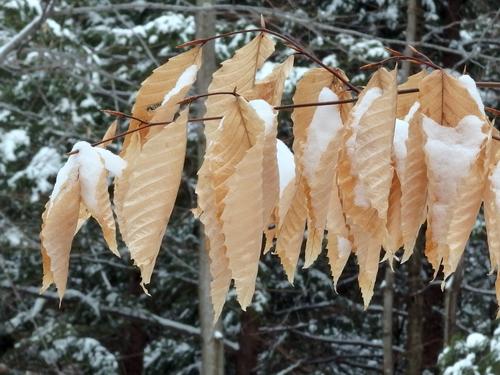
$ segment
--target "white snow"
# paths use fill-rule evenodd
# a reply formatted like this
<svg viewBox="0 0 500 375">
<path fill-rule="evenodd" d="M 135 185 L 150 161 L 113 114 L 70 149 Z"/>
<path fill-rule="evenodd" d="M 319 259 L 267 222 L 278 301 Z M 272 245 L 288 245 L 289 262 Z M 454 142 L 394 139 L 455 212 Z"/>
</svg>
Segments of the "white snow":
<svg viewBox="0 0 500 375">
<path fill-rule="evenodd" d="M 29 146 L 30 142 L 30 139 L 26 131 L 22 129 L 15 129 L 10 131 L 2 134 L 0 131 L 0 158 L 9 161 L 13 161 L 17 160 L 16 150 L 22 146 Z"/>
<path fill-rule="evenodd" d="M 446 230 L 446 217 L 449 205 L 455 197 L 462 178 L 467 175 L 472 164 L 480 151 L 480 147 L 487 135 L 482 132 L 483 121 L 476 116 L 470 115 L 464 117 L 455 128 L 441 126 L 430 118 L 423 116 L 423 128 L 427 138 L 424 148 L 428 162 L 428 167 L 435 180 L 435 201 L 431 210 L 431 216 L 433 224 L 433 235 L 435 239 L 443 238 Z"/>
<path fill-rule="evenodd" d="M 476 103 L 478 107 L 478 108 L 483 115 L 485 114 L 484 109 L 484 105 L 482 101 L 481 97 L 476 85 L 475 81 L 468 75 L 463 75 L 458 78 L 458 79 L 461 84 L 466 88 L 472 98 Z"/>
<path fill-rule="evenodd" d="M 126 166 L 126 161 L 119 156 L 113 153 L 108 150 L 103 148 L 95 147 L 94 150 L 98 152 L 99 156 L 103 159 L 105 169 L 109 171 L 110 175 L 113 177 L 120 177 L 122 173 Z"/>
<path fill-rule="evenodd" d="M 491 184 L 491 188 L 495 194 L 495 203 L 498 208 L 500 208 L 500 163 L 498 163 L 494 168 L 492 173 L 490 177 L 489 177 Z"/>
<path fill-rule="evenodd" d="M 346 143 L 347 152 L 351 160 L 352 172 L 354 176 L 357 169 L 356 162 L 354 155 L 357 133 L 359 130 L 359 123 L 364 114 L 366 113 L 375 100 L 382 95 L 382 90 L 377 87 L 368 90 L 358 102 L 353 110 L 351 124 L 352 134 Z M 354 202 L 358 207 L 369 208 L 370 203 L 367 197 L 366 190 L 361 181 L 357 177 L 357 181 L 354 190 L 355 197 Z"/>
<path fill-rule="evenodd" d="M 175 95 L 181 91 L 185 87 L 189 85 L 193 84 L 196 79 L 198 69 L 197 65 L 194 64 L 189 67 L 181 74 L 177 80 L 175 87 L 168 92 L 164 97 L 164 101 L 160 104 L 163 105 L 167 103 L 171 97 Z"/>
<path fill-rule="evenodd" d="M 263 120 L 265 127 L 265 133 L 267 134 L 273 130 L 274 124 L 275 114 L 271 105 L 264 100 L 260 99 L 252 100 L 248 103 L 255 111 L 259 117 Z"/>
<path fill-rule="evenodd" d="M 342 236 L 337 236 L 337 241 L 338 253 L 340 258 L 344 258 L 348 256 L 351 252 L 351 242 L 346 238 Z"/>
<path fill-rule="evenodd" d="M 468 335 L 466 341 L 466 347 L 470 349 L 480 348 L 486 345 L 488 341 L 487 337 L 480 333 L 475 332 Z"/>
<path fill-rule="evenodd" d="M 51 189 L 52 185 L 48 180 L 52 176 L 56 175 L 62 165 L 61 158 L 57 150 L 53 148 L 44 146 L 38 151 L 25 169 L 17 172 L 9 179 L 8 183 L 10 187 L 15 187 L 16 183 L 19 179 L 24 177 L 33 181 L 35 185 L 32 189 L 32 193 L 30 198 L 31 202 L 38 201 L 40 193 L 46 193 Z"/>
<path fill-rule="evenodd" d="M 59 193 L 63 185 L 69 178 L 76 168 L 78 168 L 78 178 L 80 182 L 82 200 L 90 211 L 97 210 L 97 187 L 99 179 L 104 170 L 108 170 L 112 174 L 116 176 L 120 176 L 122 171 L 126 166 L 126 162 L 118 156 L 113 154 L 109 151 L 98 147 L 92 147 L 88 142 L 80 141 L 73 146 L 72 151 L 79 150 L 76 154 L 69 156 L 68 160 L 58 173 L 51 197 L 51 202 L 55 199 Z"/>
<path fill-rule="evenodd" d="M 77 142 L 73 147 L 72 151 L 78 150 L 79 152 L 74 156 L 78 163 L 79 167 L 79 177 L 82 199 L 88 209 L 92 212 L 98 210 L 97 201 L 97 194 L 99 178 L 104 170 L 104 166 L 102 160 L 99 155 L 89 143 L 85 142 Z"/>
<path fill-rule="evenodd" d="M 443 373 L 443 375 L 461 375 L 467 372 L 474 374 L 479 374 L 477 371 L 477 366 L 474 364 L 476 357 L 475 353 L 469 353 L 466 357 L 459 360 L 449 367 L 447 367 Z"/>
<path fill-rule="evenodd" d="M 405 116 L 404 121 L 407 121 L 405 122 L 410 123 L 413 117 L 417 111 L 420 107 L 420 103 L 417 101 L 413 103 L 413 104 L 410 108 L 408 114 Z"/>
<path fill-rule="evenodd" d="M 409 126 L 408 122 L 404 121 L 405 120 L 396 119 L 395 129 L 393 143 L 393 149 L 396 165 L 396 169 L 400 177 L 401 177 L 405 167 L 405 163 L 407 154 L 406 142 L 408 138 Z"/>
<path fill-rule="evenodd" d="M 295 164 L 294 155 L 286 145 L 285 143 L 278 139 L 276 145 L 277 149 L 277 161 L 278 165 L 279 179 L 280 197 L 281 197 L 286 187 L 295 177 Z"/>
<path fill-rule="evenodd" d="M 342 129 L 343 125 L 339 110 L 339 106 L 335 105 L 327 105 L 325 106 L 318 106 L 315 111 L 307 132 L 307 140 L 304 149 L 304 171 L 307 176 L 312 179 L 315 171 L 320 161 L 321 157 L 326 150 L 331 141 L 335 138 L 341 128 Z M 333 91 L 326 87 L 321 90 L 317 100 L 318 102 L 337 101 L 338 97 Z"/>
<path fill-rule="evenodd" d="M 62 188 L 62 187 L 66 182 L 72 176 L 74 171 L 78 168 L 78 163 L 75 157 L 75 155 L 71 155 L 63 166 L 57 174 L 56 180 L 50 199 L 52 202 L 56 199 Z"/>
</svg>

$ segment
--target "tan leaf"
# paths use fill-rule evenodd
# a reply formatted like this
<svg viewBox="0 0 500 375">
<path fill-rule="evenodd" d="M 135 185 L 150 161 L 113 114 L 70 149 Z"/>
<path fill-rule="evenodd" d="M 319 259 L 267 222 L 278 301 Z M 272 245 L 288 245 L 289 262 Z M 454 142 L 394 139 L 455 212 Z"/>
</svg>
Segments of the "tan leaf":
<svg viewBox="0 0 500 375">
<path fill-rule="evenodd" d="M 306 246 L 304 267 L 309 267 L 321 252 L 334 173 L 343 134 L 343 118 L 347 117 L 346 112 L 350 107 L 341 105 L 325 106 L 296 108 L 291 116 L 294 122 L 294 147 L 297 169 L 304 177 L 304 189 L 308 211 L 308 234 Z M 324 69 L 312 69 L 305 74 L 299 82 L 293 99 L 295 104 L 314 102 L 334 101 L 350 98 L 350 94 L 345 91 L 343 84 Z"/>
<path fill-rule="evenodd" d="M 265 33 L 259 33 L 252 41 L 236 51 L 235 55 L 230 59 L 223 62 L 221 67 L 213 74 L 211 83 L 208 88 L 208 92 L 234 91 L 235 87 L 238 93 L 243 93 L 255 87 L 255 77 L 256 73 L 273 52 L 275 44 L 273 40 Z M 225 95 L 208 96 L 206 103 L 207 111 L 205 117 L 222 116 L 226 116 L 226 113 L 231 110 L 232 97 Z M 205 133 L 208 140 L 212 140 L 212 134 L 218 126 L 218 121 L 205 121 Z"/>
<path fill-rule="evenodd" d="M 418 90 L 417 92 L 398 95 L 397 103 L 397 107 L 396 118 L 403 119 L 408 113 L 413 104 L 418 100 Z M 421 69 L 421 71 L 408 77 L 407 81 L 399 85 L 398 86 L 398 91 L 401 90 L 413 89 L 418 88 L 421 81 L 424 78 L 428 75 L 427 71 Z"/>
<path fill-rule="evenodd" d="M 52 199 L 47 203 L 46 208 L 42 216 L 42 229 L 40 235 L 44 274 L 41 292 L 43 292 L 54 282 L 56 286 L 59 297 L 62 300 L 66 287 L 68 275 L 70 254 L 71 246 L 77 224 L 80 202 L 80 185 L 78 182 L 78 169 L 75 165 L 69 172 L 67 180 L 63 184 L 58 193 L 54 191 Z"/>
<path fill-rule="evenodd" d="M 187 93 L 196 78 L 196 74 L 202 62 L 202 46 L 197 46 L 170 59 L 164 64 L 154 70 L 152 74 L 142 82 L 141 86 L 137 94 L 135 103 L 132 109 L 133 116 L 147 122 L 151 121 L 154 116 L 157 116 L 157 110 L 163 112 L 160 116 L 166 121 L 172 120 L 179 107 L 177 104 Z M 161 131 L 161 126 L 147 128 L 140 131 L 141 135 L 141 143 L 144 143 L 146 135 L 149 133 L 152 135 Z M 129 130 L 135 129 L 143 125 L 139 121 L 130 120 Z M 124 142 L 124 150 L 128 147 L 131 137 L 127 136 Z"/>
<path fill-rule="evenodd" d="M 106 131 L 103 137 L 102 136 L 102 140 L 105 140 L 114 137 L 116 134 L 118 123 L 118 121 L 116 120 L 114 121 L 113 121 Z M 113 141 L 109 141 L 102 143 L 96 147 L 105 148 L 111 144 L 112 142 Z"/>
<path fill-rule="evenodd" d="M 421 104 L 421 110 L 422 114 L 432 119 L 437 123 L 446 126 L 455 127 L 462 118 L 468 115 L 474 115 L 480 117 L 484 116 L 479 109 L 475 101 L 472 99 L 467 90 L 458 80 L 442 70 L 436 70 L 421 81 L 419 87 L 419 101 Z"/>
<path fill-rule="evenodd" d="M 198 204 L 201 214 L 200 219 L 204 225 L 209 244 L 209 256 L 212 264 L 211 269 L 212 282 L 211 287 L 212 301 L 214 305 L 214 316 L 217 320 L 224 303 L 230 280 L 228 276 L 232 274 L 229 268 L 228 257 L 224 240 L 221 217 L 224 207 L 224 200 L 228 192 L 227 179 L 235 173 L 236 167 L 245 156 L 247 151 L 255 144 L 258 136 L 262 134 L 262 120 L 248 102 L 241 97 L 228 96 L 232 99 L 226 103 L 226 114 L 208 141 L 204 161 L 198 173 L 199 179 L 196 190 L 198 197 Z M 264 227 L 262 225 L 258 230 L 263 231 Z"/>
<path fill-rule="evenodd" d="M 398 170 L 398 176 L 401 182 L 401 224 L 404 246 L 404 254 L 402 258 L 402 262 L 407 261 L 412 254 L 421 225 L 425 222 L 427 212 L 427 168 L 425 162 L 425 154 L 423 149 L 422 118 L 418 110 L 411 118 L 409 123 L 408 138 L 406 142 L 406 159 L 404 165 L 404 170 L 401 174 Z"/>
<path fill-rule="evenodd" d="M 264 225 L 263 215 L 264 207 L 263 174 L 264 148 L 264 136 L 263 134 L 256 139 L 256 143 L 248 150 L 242 160 L 237 164 L 233 175 L 228 178 L 227 183 L 228 191 L 224 201 L 224 210 L 221 216 L 223 230 L 227 252 L 226 252 L 239 301 L 243 311 L 250 304 L 254 293 L 262 242 L 262 232 Z"/>
<path fill-rule="evenodd" d="M 270 74 L 261 80 L 256 82 L 254 87 L 247 92 L 243 94 L 248 100 L 257 99 L 262 99 L 274 106 L 279 106 L 281 102 L 282 97 L 286 80 L 293 67 L 294 60 L 294 56 L 290 56 L 282 63 L 277 65 Z"/>
<path fill-rule="evenodd" d="M 499 203 L 500 199 L 500 192 L 497 180 L 499 172 L 500 152 L 500 147 L 498 142 L 493 141 L 488 152 L 489 167 L 488 180 L 485 186 L 484 195 L 484 213 L 487 233 L 488 247 L 491 265 L 491 272 L 497 272 L 496 282 L 495 283 L 496 289 L 497 305 L 500 300 L 500 275 L 499 271 L 500 267 L 500 207 Z M 498 131 L 494 130 L 494 134 L 498 136 Z M 498 319 L 500 314 L 496 314 Z"/>
<path fill-rule="evenodd" d="M 346 224 L 346 220 L 344 215 L 337 185 L 336 177 L 335 175 L 332 189 L 331 196 L 327 219 L 328 241 L 327 250 L 329 262 L 333 276 L 335 290 L 338 283 L 339 279 L 351 253 L 352 245 L 349 239 L 349 231 Z"/>
<path fill-rule="evenodd" d="M 207 243 L 206 250 L 208 253 L 210 261 L 211 285 L 211 298 L 214 311 L 214 323 L 218 320 L 225 302 L 226 297 L 231 281 L 231 272 L 229 268 L 229 262 L 226 256 L 226 252 L 220 219 L 218 215 L 218 208 L 215 191 L 213 184 L 212 174 L 205 169 L 201 169 L 198 173 L 198 181 L 196 189 L 200 214 L 199 218 L 204 225 L 204 229 Z"/>
<path fill-rule="evenodd" d="M 393 178 L 392 155 L 397 94 L 396 85 L 396 71 L 389 72 L 384 69 L 380 69 L 374 74 L 366 87 L 360 95 L 348 121 L 345 150 L 341 154 L 338 177 L 341 199 L 359 266 L 359 283 L 366 308 L 372 296 L 377 273 L 381 246 L 386 234 L 386 226 L 389 196 Z"/>
<path fill-rule="evenodd" d="M 301 246 L 303 241 L 307 210 L 306 200 L 303 183 L 303 179 L 299 176 L 296 181 L 295 185 L 290 185 L 291 187 L 286 189 L 291 189 L 288 194 L 293 193 L 290 206 L 285 215 L 280 215 L 280 224 L 277 236 L 276 253 L 279 256 L 289 282 L 293 283 L 297 262 L 300 254 Z"/>
<path fill-rule="evenodd" d="M 387 220 L 387 234 L 384 240 L 383 245 L 385 252 L 384 260 L 388 260 L 391 267 L 393 267 L 393 260 L 397 251 L 403 246 L 403 241 L 401 223 L 401 199 L 402 195 L 400 182 L 396 173 L 394 173 L 389 198 L 389 206 Z"/>
<path fill-rule="evenodd" d="M 130 177 L 133 170 L 132 164 L 139 156 L 141 150 L 140 137 L 137 131 L 131 135 L 128 146 L 121 154 L 122 158 L 127 161 L 127 166 L 120 177 L 114 179 L 114 207 L 120 232 L 125 243 L 128 243 L 128 232 L 127 234 L 128 226 L 126 224 L 123 206 L 124 206 L 128 189 L 130 185 Z"/>
<path fill-rule="evenodd" d="M 371 206 L 377 210 L 379 217 L 383 220 L 387 218 L 388 199 L 392 182 L 393 169 L 391 164 L 397 99 L 396 70 L 389 72 L 382 68 L 373 75 L 365 89 L 365 92 L 373 87 L 377 87 L 382 90 L 382 95 L 376 99 L 365 114 L 360 118 L 356 135 L 353 158 L 353 166 L 366 191 L 366 194 Z"/>
<path fill-rule="evenodd" d="M 486 149 L 485 145 L 489 127 L 477 92 L 472 93 L 470 86 L 464 83 L 463 76 L 457 79 L 442 71 L 435 71 L 421 81 L 419 95 L 425 135 L 425 147 L 429 195 L 428 202 L 429 210 L 427 219 L 426 254 L 436 273 L 443 262 L 446 277 L 452 273 L 461 255 L 479 208 L 482 188 L 486 178 L 484 165 Z M 475 191 L 480 192 L 473 196 L 468 196 Z"/>
<path fill-rule="evenodd" d="M 125 234 L 124 239 L 134 262 L 140 269 L 142 278 L 141 286 L 145 287 L 150 281 L 154 266 L 161 244 L 175 201 L 181 180 L 186 148 L 187 136 L 187 110 L 183 110 L 175 122 L 164 127 L 156 134 L 147 140 L 135 160 L 130 160 L 124 174 L 120 180 L 126 178 L 126 192 L 120 192 L 121 206 L 117 213 Z M 155 116 L 152 121 L 157 121 Z"/>
</svg>

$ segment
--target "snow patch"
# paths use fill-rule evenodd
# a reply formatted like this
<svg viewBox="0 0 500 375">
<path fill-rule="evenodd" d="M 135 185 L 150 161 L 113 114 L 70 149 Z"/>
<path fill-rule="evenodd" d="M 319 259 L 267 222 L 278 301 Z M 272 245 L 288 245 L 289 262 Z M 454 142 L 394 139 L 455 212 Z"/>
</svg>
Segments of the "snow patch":
<svg viewBox="0 0 500 375">
<path fill-rule="evenodd" d="M 197 65 L 194 64 L 189 67 L 181 74 L 177 80 L 175 87 L 165 94 L 164 98 L 161 105 L 168 103 L 169 99 L 181 91 L 185 87 L 189 85 L 193 84 L 196 79 L 198 69 Z"/>
<path fill-rule="evenodd" d="M 80 182 L 82 200 L 89 209 L 91 211 L 97 210 L 97 188 L 100 176 L 106 170 L 115 176 L 120 176 L 127 163 L 118 156 L 113 154 L 109 151 L 98 147 L 92 147 L 88 142 L 80 141 L 75 144 L 71 151 L 77 151 L 79 152 L 70 156 L 65 164 L 58 173 L 51 197 L 52 202 L 58 195 L 63 185 L 71 176 L 77 167 L 78 171 L 78 178 Z"/>
<path fill-rule="evenodd" d="M 431 210 L 431 215 L 433 226 L 433 236 L 436 240 L 446 234 L 446 218 L 449 204 L 451 204 L 457 193 L 458 187 L 462 178 L 466 177 L 472 164 L 478 155 L 481 145 L 488 136 L 482 132 L 483 121 L 476 116 L 470 115 L 464 117 L 455 128 L 442 126 L 430 118 L 423 116 L 423 128 L 427 138 L 424 148 L 428 162 L 428 167 L 435 180 L 435 202 Z"/>
<path fill-rule="evenodd" d="M 264 100 L 260 99 L 252 100 L 248 103 L 255 111 L 259 117 L 263 120 L 265 128 L 265 133 L 268 134 L 273 130 L 274 126 L 274 122 L 275 114 L 273 111 L 273 107 L 268 103 Z"/>
<path fill-rule="evenodd" d="M 277 160 L 278 166 L 279 180 L 280 198 L 288 185 L 295 177 L 295 162 L 293 153 L 290 150 L 285 143 L 278 139 L 277 140 L 276 146 L 277 148 Z"/>
<path fill-rule="evenodd" d="M 113 177 L 121 177 L 121 175 L 126 166 L 126 161 L 119 156 L 113 153 L 108 150 L 103 148 L 95 147 L 94 150 L 98 152 L 99 156 L 103 159 L 105 169 L 109 171 L 110 175 Z"/>
<path fill-rule="evenodd" d="M 458 78 L 458 79 L 461 84 L 465 87 L 472 98 L 476 103 L 478 107 L 478 108 L 483 115 L 485 114 L 484 107 L 481 97 L 476 85 L 475 81 L 468 75 L 463 75 Z"/>
<path fill-rule="evenodd" d="M 466 347 L 470 349 L 480 348 L 486 345 L 488 341 L 488 338 L 482 334 L 480 333 L 476 333 L 476 332 L 468 335 L 466 341 Z"/>
<path fill-rule="evenodd" d="M 3 134 L 0 131 L 0 158 L 10 162 L 17 160 L 16 150 L 22 146 L 30 146 L 30 139 L 26 131 L 22 129 L 15 129 L 10 131 Z"/>
<path fill-rule="evenodd" d="M 407 121 L 405 122 L 410 123 L 418 109 L 420 108 L 420 103 L 417 101 L 413 103 L 413 104 L 410 108 L 408 114 L 405 116 L 404 121 Z"/>
<path fill-rule="evenodd" d="M 393 143 L 393 150 L 395 159 L 396 169 L 398 173 L 401 177 L 405 167 L 405 163 L 407 154 L 406 142 L 408 138 L 409 126 L 408 122 L 404 121 L 405 120 L 396 119 L 395 129 Z"/>
<path fill-rule="evenodd" d="M 307 140 L 304 151 L 304 171 L 309 178 L 313 178 L 314 173 L 320 161 L 322 154 L 326 151 L 328 146 L 338 133 L 342 129 L 343 125 L 338 106 L 334 105 L 328 105 L 324 106 L 318 106 L 315 111 L 311 122 L 308 127 Z M 326 87 L 321 90 L 317 102 L 337 101 L 338 97 L 333 91 Z"/>
</svg>

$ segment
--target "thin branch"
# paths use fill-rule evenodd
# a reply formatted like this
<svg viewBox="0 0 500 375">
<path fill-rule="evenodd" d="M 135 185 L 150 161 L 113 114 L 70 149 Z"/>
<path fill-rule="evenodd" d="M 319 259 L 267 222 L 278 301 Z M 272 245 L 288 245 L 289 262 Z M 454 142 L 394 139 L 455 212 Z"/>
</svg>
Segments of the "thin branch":
<svg viewBox="0 0 500 375">
<path fill-rule="evenodd" d="M 49 16 L 51 13 L 55 3 L 55 0 L 51 0 L 47 5 L 40 15 L 35 18 L 27 25 L 12 39 L 0 48 L 0 64 L 2 64 L 6 58 L 9 53 L 15 49 L 34 34 L 41 26 Z"/>
<path fill-rule="evenodd" d="M 258 32 L 270 34 L 280 39 L 285 42 L 284 44 L 309 59 L 329 72 L 336 77 L 344 84 L 352 90 L 360 94 L 360 89 L 349 82 L 342 74 L 339 69 L 330 67 L 325 64 L 318 58 L 303 48 L 299 43 L 288 37 L 276 31 L 265 28 L 256 28 L 254 29 L 240 30 L 216 35 L 211 37 L 193 40 L 177 46 L 177 48 L 182 48 L 197 45 L 202 45 L 212 40 L 244 33 Z"/>
<path fill-rule="evenodd" d="M 212 96 L 221 95 L 232 95 L 236 97 L 237 97 L 241 96 L 236 92 L 236 86 L 232 92 L 228 91 L 214 92 L 187 97 L 176 104 L 182 105 L 186 104 L 190 104 L 195 101 L 201 98 Z"/>
<path fill-rule="evenodd" d="M 147 122 L 129 115 L 127 115 L 121 112 L 106 110 L 106 113 L 115 115 L 121 117 L 136 119 L 141 123 L 148 125 L 138 127 L 138 128 L 126 131 L 118 134 L 114 136 L 91 144 L 94 147 L 104 143 L 110 142 L 117 139 L 121 138 L 129 134 L 151 127 L 156 126 L 167 125 L 175 121 L 171 121 L 150 123 Z M 215 120 L 221 120 L 223 116 L 217 116 L 213 117 L 197 118 L 188 119 L 188 122 L 195 122 Z M 70 152 L 66 153 L 67 157 L 78 153 L 78 149 Z"/>
</svg>

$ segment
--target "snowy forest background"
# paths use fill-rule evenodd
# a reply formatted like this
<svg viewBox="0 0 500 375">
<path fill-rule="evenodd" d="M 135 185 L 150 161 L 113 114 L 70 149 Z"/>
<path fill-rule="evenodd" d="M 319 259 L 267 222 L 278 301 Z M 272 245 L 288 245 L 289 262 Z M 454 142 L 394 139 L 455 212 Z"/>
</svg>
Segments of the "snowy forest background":
<svg viewBox="0 0 500 375">
<path fill-rule="evenodd" d="M 328 262 L 323 254 L 311 269 L 299 270 L 293 286 L 289 284 L 275 255 L 267 254 L 261 263 L 254 302 L 246 312 L 241 311 L 233 293 L 226 305 L 219 330 L 208 338 L 198 312 L 206 307 L 206 257 L 199 257 L 200 241 L 199 226 L 189 210 L 196 206 L 194 190 L 202 132 L 195 126 L 191 126 L 184 176 L 174 212 L 156 266 L 148 296 L 139 289 L 139 274 L 129 260 L 110 257 L 95 223 L 87 224 L 79 233 L 72 249 L 69 287 L 60 309 L 54 290 L 38 295 L 42 271 L 38 237 L 41 213 L 65 154 L 77 140 L 100 140 L 111 120 L 98 109 L 113 109 L 129 113 L 139 83 L 156 67 L 178 52 L 175 46 L 215 29 L 216 33 L 260 26 L 260 14 L 265 15 L 268 27 L 296 37 L 328 65 L 341 67 L 356 85 L 364 85 L 369 77 L 357 67 L 389 56 L 383 45 L 402 51 L 408 40 L 442 66 L 461 72 L 465 69 L 478 81 L 500 81 L 500 12 L 497 0 L 327 0 L 323 1 L 289 0 L 215 2 L 212 12 L 200 7 L 207 0 L 150 2 L 138 1 L 61 0 L 51 2 L 52 9 L 44 23 L 6 55 L 0 53 L 0 374 L 41 373 L 88 374 L 173 374 L 222 373 L 337 374 L 393 373 L 500 374 L 500 329 L 495 318 L 497 307 L 487 251 L 484 222 L 480 216 L 459 269 L 442 293 L 439 280 L 432 281 L 432 270 L 422 254 L 422 240 L 410 262 L 396 266 L 394 274 L 382 263 L 371 306 L 364 312 L 357 282 L 357 266 L 351 258 L 338 286 L 338 294 L 333 291 Z M 0 47 L 13 40 L 26 25 L 43 12 L 50 2 L 41 0 L 0 0 Z M 246 34 L 215 41 L 216 60 L 220 63 L 253 36 Z M 283 101 L 289 103 L 296 81 L 311 64 L 298 56 Z M 280 114 L 280 139 L 292 144 L 289 114 Z M 498 91 L 481 90 L 485 105 L 499 108 Z M 281 46 L 271 59 L 276 64 L 292 52 Z M 266 63 L 261 74 L 271 71 L 273 63 Z"/>
</svg>

